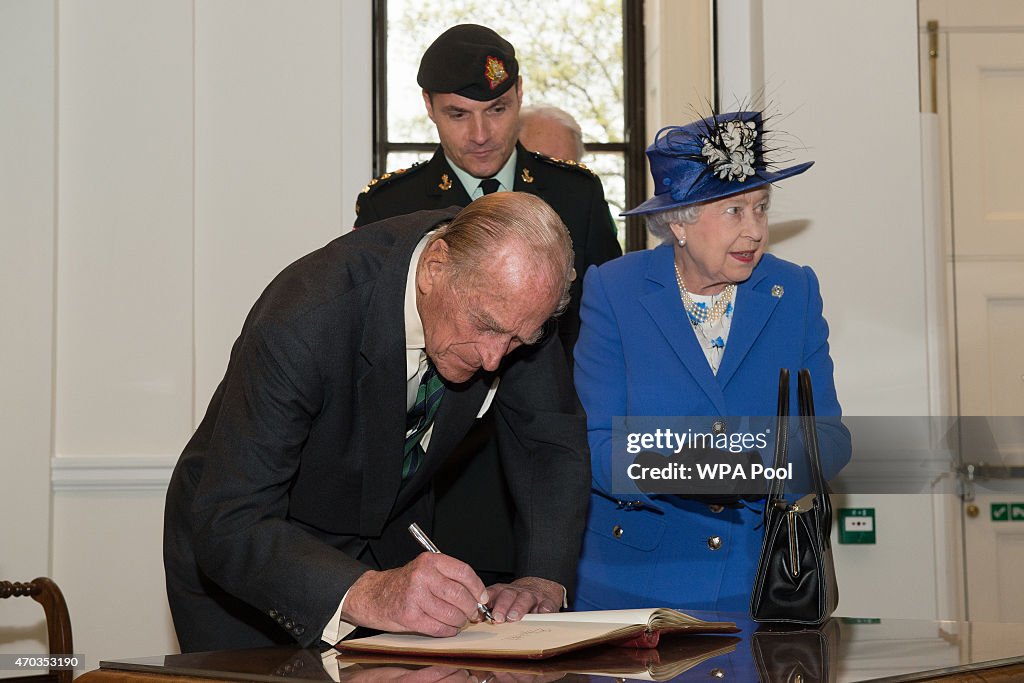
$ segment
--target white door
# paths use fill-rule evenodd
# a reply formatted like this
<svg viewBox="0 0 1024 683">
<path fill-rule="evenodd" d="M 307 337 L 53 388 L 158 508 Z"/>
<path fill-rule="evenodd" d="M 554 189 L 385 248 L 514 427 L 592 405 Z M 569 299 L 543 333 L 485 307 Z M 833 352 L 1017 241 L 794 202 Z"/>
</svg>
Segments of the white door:
<svg viewBox="0 0 1024 683">
<path fill-rule="evenodd" d="M 969 4 L 921 1 L 921 19 L 937 18 L 942 36 L 939 64 L 939 105 L 948 189 L 950 228 L 946 241 L 953 275 L 951 287 L 955 338 L 958 413 L 964 416 L 1024 416 L 1024 12 L 1021 4 L 995 0 L 975 0 Z M 1013 477 L 1024 472 L 1024 417 L 991 421 L 988 438 L 968 438 L 961 456 L 978 474 L 1002 476 L 968 480 L 962 510 L 965 583 L 967 616 L 977 621 L 1024 621 L 1024 479 Z"/>
</svg>

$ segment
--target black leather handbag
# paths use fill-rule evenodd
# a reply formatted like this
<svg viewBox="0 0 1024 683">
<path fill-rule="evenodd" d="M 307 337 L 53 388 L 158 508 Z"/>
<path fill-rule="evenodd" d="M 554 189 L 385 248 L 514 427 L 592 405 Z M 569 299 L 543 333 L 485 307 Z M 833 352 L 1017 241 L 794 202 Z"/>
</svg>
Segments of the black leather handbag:
<svg viewBox="0 0 1024 683">
<path fill-rule="evenodd" d="M 809 467 L 810 493 L 792 505 L 784 499 L 785 480 L 773 478 L 764 509 L 765 534 L 750 603 L 750 616 L 754 621 L 820 625 L 829 618 L 838 605 L 838 590 L 830 541 L 832 511 L 826 483 L 821 468 L 810 375 L 806 368 L 799 371 L 798 390 L 801 430 Z M 789 371 L 785 368 L 780 371 L 778 414 L 774 467 L 786 467 L 789 444 Z"/>
</svg>

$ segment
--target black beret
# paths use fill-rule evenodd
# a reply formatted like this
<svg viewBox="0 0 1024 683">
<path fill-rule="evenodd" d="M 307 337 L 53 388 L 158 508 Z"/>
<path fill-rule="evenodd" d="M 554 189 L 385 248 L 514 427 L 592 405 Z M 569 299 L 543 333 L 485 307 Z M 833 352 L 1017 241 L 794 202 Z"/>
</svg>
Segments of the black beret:
<svg viewBox="0 0 1024 683">
<path fill-rule="evenodd" d="M 518 67 L 513 46 L 494 31 L 486 27 L 473 24 L 463 24 L 452 27 L 440 35 L 426 50 L 421 60 L 417 77 L 418 85 L 429 92 L 452 93 L 478 101 L 488 101 L 499 97 L 517 83 Z"/>
</svg>

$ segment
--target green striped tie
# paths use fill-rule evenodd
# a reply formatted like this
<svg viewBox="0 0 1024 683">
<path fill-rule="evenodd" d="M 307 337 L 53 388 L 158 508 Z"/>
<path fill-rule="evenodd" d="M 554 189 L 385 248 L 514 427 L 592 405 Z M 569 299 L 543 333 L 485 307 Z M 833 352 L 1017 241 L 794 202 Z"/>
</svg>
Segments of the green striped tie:
<svg viewBox="0 0 1024 683">
<path fill-rule="evenodd" d="M 409 479 L 421 465 L 424 455 L 424 450 L 420 443 L 424 434 L 431 424 L 444 393 L 444 384 L 433 363 L 428 358 L 426 369 L 421 378 L 414 404 L 407 416 L 407 435 L 405 441 L 402 474 L 403 481 Z"/>
</svg>

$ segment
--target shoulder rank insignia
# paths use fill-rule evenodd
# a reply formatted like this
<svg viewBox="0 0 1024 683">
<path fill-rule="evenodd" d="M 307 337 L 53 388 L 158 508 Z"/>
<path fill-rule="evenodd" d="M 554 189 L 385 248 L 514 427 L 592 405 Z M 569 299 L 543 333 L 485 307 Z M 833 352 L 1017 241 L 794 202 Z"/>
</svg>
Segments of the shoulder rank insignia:
<svg viewBox="0 0 1024 683">
<path fill-rule="evenodd" d="M 536 159 L 559 167 L 580 170 L 589 175 L 596 177 L 596 174 L 584 164 L 571 160 L 565 160 L 548 156 L 536 151 L 531 151 L 530 154 Z"/>
<path fill-rule="evenodd" d="M 361 193 L 366 193 L 378 187 L 388 183 L 390 181 L 414 170 L 423 165 L 423 162 L 418 162 L 407 168 L 403 168 L 384 173 L 377 177 L 372 179 L 362 188 Z"/>
<path fill-rule="evenodd" d="M 438 188 L 443 191 L 451 189 L 452 185 L 452 181 L 447 173 L 443 173 L 441 177 L 441 181 L 438 185 Z"/>
</svg>

